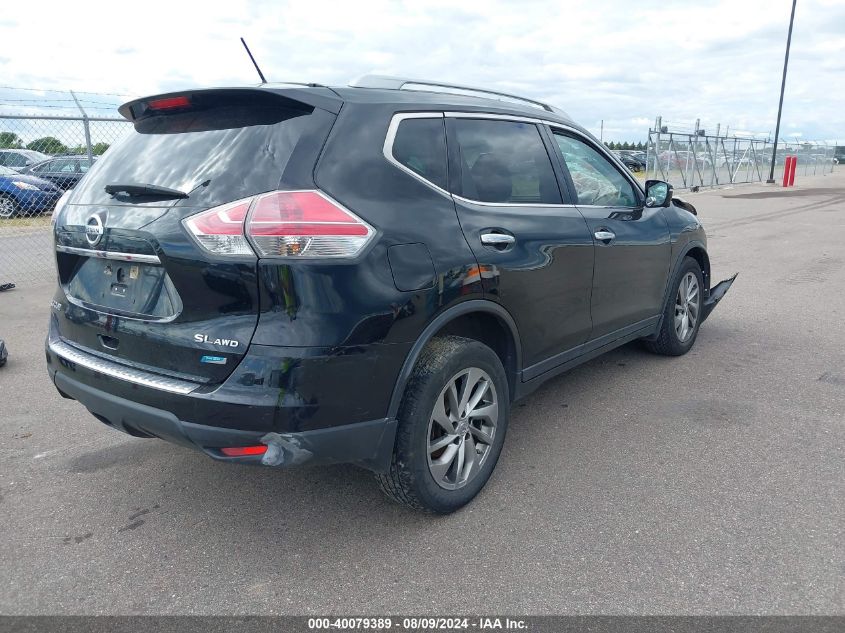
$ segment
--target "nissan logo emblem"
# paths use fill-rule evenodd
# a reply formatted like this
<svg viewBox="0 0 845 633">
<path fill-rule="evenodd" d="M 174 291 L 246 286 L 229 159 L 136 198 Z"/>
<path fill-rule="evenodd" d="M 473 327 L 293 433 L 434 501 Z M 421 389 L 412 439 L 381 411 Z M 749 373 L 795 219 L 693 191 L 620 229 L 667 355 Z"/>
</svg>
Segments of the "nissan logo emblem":
<svg viewBox="0 0 845 633">
<path fill-rule="evenodd" d="M 86 223 L 85 234 L 86 239 L 91 246 L 96 246 L 102 239 L 104 232 L 104 227 L 103 222 L 99 215 L 96 214 L 89 217 Z"/>
</svg>

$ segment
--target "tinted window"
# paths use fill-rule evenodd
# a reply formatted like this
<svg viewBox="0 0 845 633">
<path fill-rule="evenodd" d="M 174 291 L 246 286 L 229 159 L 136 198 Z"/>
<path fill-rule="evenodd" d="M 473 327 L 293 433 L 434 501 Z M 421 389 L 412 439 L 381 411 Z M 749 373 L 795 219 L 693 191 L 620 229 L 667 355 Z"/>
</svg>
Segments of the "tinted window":
<svg viewBox="0 0 845 633">
<path fill-rule="evenodd" d="M 534 124 L 508 121 L 456 118 L 455 122 L 461 167 L 460 195 L 473 200 L 503 203 L 536 203 L 559 204 L 561 200 L 553 169 L 539 131 Z"/>
<path fill-rule="evenodd" d="M 302 135 L 327 124 L 327 118 L 312 113 L 312 108 L 283 99 L 275 99 L 271 105 L 256 98 L 256 104 L 206 105 L 201 110 L 150 116 L 135 123 L 135 131 L 110 148 L 108 154 L 95 162 L 76 190 L 73 202 L 81 204 L 115 203 L 103 190 L 106 185 L 116 183 L 148 183 L 192 193 L 186 203 L 191 205 L 212 206 L 276 189 Z M 209 180 L 208 186 L 199 186 Z"/>
<path fill-rule="evenodd" d="M 421 118 L 405 119 L 399 124 L 393 145 L 393 156 L 402 164 L 432 183 L 444 189 L 447 189 L 447 167 L 445 130 L 443 118 Z"/>
<path fill-rule="evenodd" d="M 77 160 L 63 160 L 61 161 L 55 161 L 52 167 L 51 166 L 51 171 L 55 172 L 68 173 L 75 173 L 78 171 L 77 164 Z"/>
<path fill-rule="evenodd" d="M 591 146 L 575 138 L 555 132 L 555 138 L 573 182 L 578 199 L 578 205 L 636 207 L 639 199 L 634 190 L 633 186 L 616 168 L 609 160 Z"/>
<path fill-rule="evenodd" d="M 26 157 L 22 154 L 14 153 L 9 153 L 5 155 L 4 164 L 14 167 L 22 167 L 28 164 Z"/>
</svg>

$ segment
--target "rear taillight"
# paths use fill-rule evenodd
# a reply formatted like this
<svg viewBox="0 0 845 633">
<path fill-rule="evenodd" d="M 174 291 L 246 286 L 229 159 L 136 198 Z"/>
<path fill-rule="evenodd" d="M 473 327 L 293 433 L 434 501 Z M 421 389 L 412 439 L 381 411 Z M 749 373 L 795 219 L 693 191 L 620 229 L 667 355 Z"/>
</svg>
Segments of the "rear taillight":
<svg viewBox="0 0 845 633">
<path fill-rule="evenodd" d="M 355 257 L 376 233 L 372 227 L 321 192 L 314 190 L 302 191 L 276 191 L 227 204 L 187 218 L 182 222 L 204 249 L 222 255 L 241 255 L 255 252 L 261 257 L 291 257 L 322 258 Z"/>
<path fill-rule="evenodd" d="M 373 229 L 359 218 L 320 192 L 306 191 L 274 192 L 257 196 L 247 222 L 247 232 L 260 257 L 282 256 L 317 257 L 353 257 L 364 247 L 374 233 Z"/>
<path fill-rule="evenodd" d="M 220 255 L 250 255 L 254 254 L 244 234 L 244 223 L 253 199 L 249 198 L 226 204 L 186 218 L 183 223 L 203 248 L 212 253 Z"/>
</svg>

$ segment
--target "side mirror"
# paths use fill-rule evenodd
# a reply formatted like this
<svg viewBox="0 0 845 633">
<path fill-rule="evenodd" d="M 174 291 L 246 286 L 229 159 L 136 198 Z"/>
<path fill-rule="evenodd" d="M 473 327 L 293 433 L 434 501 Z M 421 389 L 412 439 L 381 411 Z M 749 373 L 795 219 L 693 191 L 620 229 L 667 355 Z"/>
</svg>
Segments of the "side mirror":
<svg viewBox="0 0 845 633">
<path fill-rule="evenodd" d="M 657 180 L 647 180 L 645 184 L 646 194 L 645 206 L 650 208 L 659 207 L 669 207 L 671 203 L 673 195 L 673 189 L 672 185 L 666 182 Z"/>
</svg>

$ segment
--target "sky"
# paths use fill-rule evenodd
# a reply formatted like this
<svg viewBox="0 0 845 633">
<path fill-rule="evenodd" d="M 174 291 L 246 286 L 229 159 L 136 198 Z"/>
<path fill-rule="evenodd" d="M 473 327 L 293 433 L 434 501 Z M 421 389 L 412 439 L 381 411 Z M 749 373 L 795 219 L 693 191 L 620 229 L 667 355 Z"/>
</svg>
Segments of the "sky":
<svg viewBox="0 0 845 633">
<path fill-rule="evenodd" d="M 259 80 L 237 38 L 245 37 L 269 81 L 303 81 L 342 86 L 362 74 L 377 73 L 487 87 L 534 97 L 560 107 L 588 129 L 607 140 L 644 141 L 657 115 L 674 130 L 692 130 L 697 118 L 710 134 L 717 124 L 741 135 L 774 133 L 791 0 L 676 1 L 626 0 L 505 1 L 483 0 L 394 2 L 361 0 L 351 2 L 234 0 L 212 2 L 146 0 L 142 3 L 39 1 L 35 9 L 19 2 L 8 6 L 0 19 L 0 113 L 57 112 L 74 105 L 61 90 L 78 90 L 90 115 L 109 115 L 114 105 L 128 98 L 194 87 L 254 84 Z M 798 0 L 781 130 L 786 140 L 845 140 L 845 0 Z"/>
</svg>

